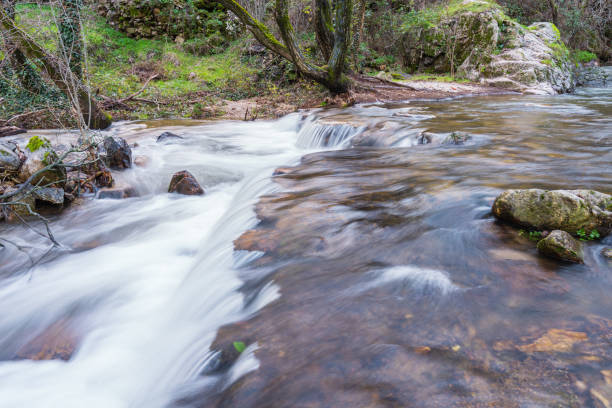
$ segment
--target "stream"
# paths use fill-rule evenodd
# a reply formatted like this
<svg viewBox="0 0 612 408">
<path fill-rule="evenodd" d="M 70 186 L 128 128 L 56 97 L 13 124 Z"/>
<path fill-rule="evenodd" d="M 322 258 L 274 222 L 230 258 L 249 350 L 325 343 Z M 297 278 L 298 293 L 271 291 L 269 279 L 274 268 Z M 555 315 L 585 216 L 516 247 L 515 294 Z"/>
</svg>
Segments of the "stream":
<svg viewBox="0 0 612 408">
<path fill-rule="evenodd" d="M 489 211 L 497 194 L 508 188 L 591 189 L 612 194 L 612 87 L 590 87 L 562 96 L 495 95 L 449 100 L 365 105 L 292 114 L 275 121 L 235 122 L 162 121 L 118 123 L 107 133 L 137 144 L 132 153 L 146 158 L 146 165 L 113 174 L 119 182 L 136 188 L 137 198 L 88 200 L 51 219 L 50 227 L 63 248 L 50 250 L 50 242 L 21 224 L 1 224 L 0 234 L 26 248 L 25 252 L 7 244 L 0 252 L 0 407 L 105 407 L 607 407 L 612 401 L 612 265 L 600 252 L 612 246 L 612 237 L 585 244 L 585 264 L 565 264 L 539 256 L 534 243 L 519 235 L 519 229 L 496 221 Z M 203 196 L 182 196 L 166 193 L 172 173 L 187 169 L 196 177 L 207 193 Z M 156 144 L 156 137 L 167 130 L 184 138 Z M 44 131 L 48 139 L 67 137 L 55 131 Z M 457 144 L 453 131 L 471 135 Z M 238 354 L 234 342 L 244 343 L 247 349 Z"/>
</svg>

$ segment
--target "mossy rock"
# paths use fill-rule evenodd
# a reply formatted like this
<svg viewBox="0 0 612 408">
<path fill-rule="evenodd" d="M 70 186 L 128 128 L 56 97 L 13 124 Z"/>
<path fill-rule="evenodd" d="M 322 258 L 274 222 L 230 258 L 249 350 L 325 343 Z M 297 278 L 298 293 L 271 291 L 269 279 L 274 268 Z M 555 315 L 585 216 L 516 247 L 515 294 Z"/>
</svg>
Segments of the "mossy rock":
<svg viewBox="0 0 612 408">
<path fill-rule="evenodd" d="M 548 236 L 538 242 L 537 248 L 540 253 L 549 257 L 565 261 L 577 263 L 582 263 L 584 259 L 583 251 L 581 243 L 573 238 L 569 233 L 560 230 L 556 230 L 551 232 Z"/>
<path fill-rule="evenodd" d="M 493 205 L 493 214 L 498 218 L 518 225 L 537 230 L 562 230 L 575 235 L 580 230 L 589 232 L 596 229 L 603 237 L 612 231 L 612 196 L 591 190 L 557 190 L 551 191 L 536 189 L 528 190 L 508 190 L 497 197 Z"/>
</svg>

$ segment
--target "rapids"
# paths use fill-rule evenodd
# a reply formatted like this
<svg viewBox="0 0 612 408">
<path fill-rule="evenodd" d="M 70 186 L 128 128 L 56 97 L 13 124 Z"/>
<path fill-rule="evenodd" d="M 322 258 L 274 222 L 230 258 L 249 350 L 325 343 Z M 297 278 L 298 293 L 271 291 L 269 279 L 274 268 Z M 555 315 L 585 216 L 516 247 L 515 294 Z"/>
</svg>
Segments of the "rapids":
<svg viewBox="0 0 612 408">
<path fill-rule="evenodd" d="M 552 97 L 507 95 L 436 101 L 362 105 L 344 109 L 291 114 L 277 121 L 234 122 L 155 121 L 116 124 L 109 132 L 136 144 L 134 155 L 147 157 L 147 165 L 115 174 L 119 181 L 137 188 L 138 197 L 121 200 L 89 200 L 53 218 L 50 226 L 63 248 L 50 250 L 50 243 L 23 225 L 0 225 L 0 235 L 23 247 L 21 251 L 8 243 L 0 252 L 0 408 L 224 406 L 230 407 L 485 406 L 514 407 L 593 406 L 612 396 L 612 267 L 600 252 L 612 244 L 612 238 L 587 244 L 585 265 L 565 265 L 539 257 L 532 243 L 518 236 L 518 229 L 497 223 L 489 214 L 493 197 L 506 188 L 586 188 L 612 193 L 612 88 L 579 88 L 575 94 Z M 207 191 L 203 197 L 176 196 L 165 192 L 172 173 L 187 168 Z M 234 341 L 245 341 L 248 349 L 226 362 Z M 458 145 L 447 141 L 453 131 L 467 132 L 472 138 Z M 165 130 L 185 138 L 157 144 L 155 138 Z M 55 349 L 61 349 L 64 359 L 44 360 Z M 45 131 L 47 138 L 67 138 L 59 132 Z M 570 348 L 554 349 L 554 342 L 571 342 Z M 432 135 L 425 144 L 422 131 Z"/>
</svg>

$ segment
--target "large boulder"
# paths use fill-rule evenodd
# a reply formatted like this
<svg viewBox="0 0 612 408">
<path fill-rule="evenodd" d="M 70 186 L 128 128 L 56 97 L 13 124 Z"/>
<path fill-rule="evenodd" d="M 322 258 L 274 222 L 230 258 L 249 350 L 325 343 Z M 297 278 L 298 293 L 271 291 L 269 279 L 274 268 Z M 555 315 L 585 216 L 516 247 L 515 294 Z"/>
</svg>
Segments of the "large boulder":
<svg viewBox="0 0 612 408">
<path fill-rule="evenodd" d="M 195 177 L 188 171 L 184 170 L 174 174 L 171 180 L 168 191 L 170 193 L 177 193 L 185 195 L 203 195 L 204 191 L 197 181 Z"/>
<path fill-rule="evenodd" d="M 508 190 L 497 197 L 493 205 L 492 211 L 497 218 L 536 230 L 563 230 L 575 235 L 580 229 L 588 233 L 594 230 L 598 231 L 601 236 L 607 235 L 612 229 L 612 196 L 591 190 L 555 190 L 551 191 L 536 189 L 529 189 L 525 190 Z"/>
<path fill-rule="evenodd" d="M 45 186 L 53 184 L 64 185 L 66 178 L 66 169 L 63 167 L 56 167 L 43 171 L 38 174 L 37 173 L 58 159 L 57 155 L 54 152 L 43 149 L 39 149 L 34 152 L 29 152 L 25 161 L 21 167 L 19 173 L 19 179 L 23 182 L 27 181 L 31 176 L 36 175 L 30 182 L 32 185 Z"/>
<path fill-rule="evenodd" d="M 118 170 L 130 168 L 132 164 L 132 152 L 130 147 L 125 139 L 117 137 L 106 137 L 103 142 L 98 148 L 99 153 L 106 165 L 112 169 Z"/>
<path fill-rule="evenodd" d="M 561 260 L 578 263 L 583 263 L 583 252 L 581 243 L 573 238 L 569 233 L 559 230 L 554 230 L 547 236 L 538 242 L 537 247 L 538 251 L 546 256 Z"/>
<path fill-rule="evenodd" d="M 432 71 L 440 73 L 451 72 L 451 62 L 460 76 L 487 85 L 499 87 L 514 91 L 537 94 L 553 94 L 573 91 L 576 82 L 568 50 L 561 39 L 558 29 L 552 23 L 536 23 L 526 28 L 506 16 L 500 6 L 494 3 L 477 0 L 466 0 L 457 7 L 449 8 L 447 14 L 439 13 L 437 18 L 431 18 L 426 14 L 409 25 L 402 39 L 403 55 L 403 63 L 409 71 Z"/>
</svg>

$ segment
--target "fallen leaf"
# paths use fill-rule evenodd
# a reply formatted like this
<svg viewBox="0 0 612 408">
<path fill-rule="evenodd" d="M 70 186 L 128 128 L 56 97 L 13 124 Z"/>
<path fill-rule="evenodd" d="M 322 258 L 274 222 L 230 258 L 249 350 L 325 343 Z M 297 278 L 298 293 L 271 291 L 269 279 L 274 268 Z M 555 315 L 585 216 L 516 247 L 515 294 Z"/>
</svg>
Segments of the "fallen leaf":
<svg viewBox="0 0 612 408">
<path fill-rule="evenodd" d="M 588 339 L 586 333 L 582 332 L 569 331 L 558 329 L 549 329 L 544 335 L 530 344 L 519 346 L 518 349 L 524 352 L 569 352 L 575 343 L 581 342 Z"/>
</svg>

